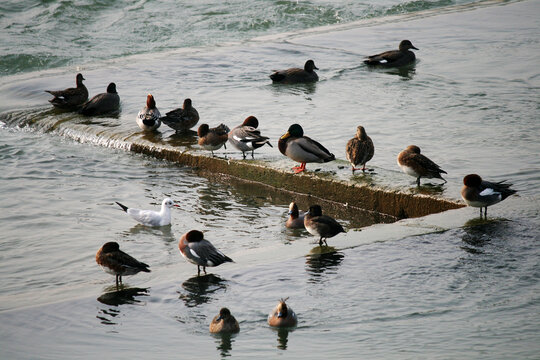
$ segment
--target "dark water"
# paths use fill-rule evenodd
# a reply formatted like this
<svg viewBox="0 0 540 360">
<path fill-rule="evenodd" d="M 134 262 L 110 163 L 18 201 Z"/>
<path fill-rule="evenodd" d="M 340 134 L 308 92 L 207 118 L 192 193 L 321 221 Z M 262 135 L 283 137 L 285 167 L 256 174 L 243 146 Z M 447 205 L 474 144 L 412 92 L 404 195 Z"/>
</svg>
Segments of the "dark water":
<svg viewBox="0 0 540 360">
<path fill-rule="evenodd" d="M 32 66 L 9 64 L 7 74 L 0 79 L 0 177 L 2 234 L 0 244 L 0 357 L 22 359 L 95 358 L 99 357 L 124 358 L 325 358 L 534 359 L 540 351 L 539 340 L 539 146 L 535 135 L 539 130 L 539 1 L 491 2 L 459 6 L 444 2 L 389 2 L 373 16 L 359 10 L 361 5 L 374 9 L 379 5 L 333 4 L 354 14 L 344 20 L 319 21 L 321 26 L 372 17 L 369 21 L 284 35 L 278 33 L 320 25 L 297 13 L 295 26 L 276 25 L 243 33 L 242 40 L 259 34 L 267 37 L 238 44 L 193 48 L 191 43 L 154 42 L 138 51 L 125 20 L 136 14 L 124 5 L 101 4 L 95 24 L 115 22 L 125 27 L 125 44 L 117 43 L 102 54 L 90 45 L 84 46 L 65 36 L 90 54 L 85 61 L 62 46 L 54 54 L 63 60 Z M 252 113 L 260 119 L 262 131 L 274 141 L 295 121 L 336 154 L 338 161 L 322 167 L 339 178 L 415 192 L 413 179 L 399 173 L 394 158 L 403 147 L 414 142 L 449 173 L 447 185 L 427 189 L 457 200 L 462 176 L 473 171 L 493 180 L 509 179 L 520 193 L 489 209 L 489 221 L 479 221 L 477 209 L 467 208 L 419 219 L 369 226 L 367 221 L 334 213 L 350 231 L 328 241 L 332 248 L 322 253 L 309 234 L 284 229 L 288 199 L 187 168 L 125 151 L 135 139 L 200 151 L 163 126 L 159 135 L 148 139 L 137 130 L 134 119 L 148 92 L 153 92 L 161 110 L 177 107 L 183 98 L 190 96 L 205 122 L 235 125 Z M 88 118 L 50 110 L 43 88 L 71 86 L 79 64 L 91 94 L 104 91 L 106 82 L 117 81 L 123 110 L 118 118 Z M 196 228 L 236 262 L 212 269 L 211 274 L 197 279 L 195 267 L 180 256 L 176 242 L 182 233 Z M 118 241 L 122 249 L 151 266 L 152 272 L 125 278 L 123 288 L 117 293 L 113 277 L 101 271 L 94 259 L 96 250 L 107 241 Z M 405 73 L 368 70 L 359 63 L 363 54 L 394 47 L 405 36 L 419 47 L 417 67 Z M 364 125 L 376 145 L 373 176 L 350 176 L 343 149 L 359 124 Z M 164 196 L 172 196 L 182 207 L 173 211 L 173 226 L 150 230 L 136 224 L 113 203 L 119 201 L 135 207 L 158 207 Z M 274 87 L 266 76 L 272 68 L 297 65 L 309 57 L 316 60 L 321 81 L 314 86 Z M 284 296 L 299 316 L 299 326 L 292 332 L 277 332 L 266 326 L 266 315 Z M 209 321 L 225 305 L 240 320 L 241 332 L 230 338 L 213 337 L 207 332 Z M 274 148 L 264 148 L 255 157 L 265 165 L 284 169 L 294 165 Z M 70 14 L 69 2 L 35 3 L 20 13 L 39 14 L 44 8 Z M 194 41 L 197 46 L 239 37 L 196 30 L 192 33 L 214 39 Z M 139 1 L 131 6 L 148 9 L 174 5 Z M 219 11 L 231 14 L 248 7 L 235 3 Z M 39 52 L 39 47 L 21 43 L 21 54 Z M 9 47 L 13 33 L 2 37 L 2 47 Z M 272 6 L 293 6 L 295 2 L 271 2 Z M 239 159 L 240 154 L 229 149 L 226 156 Z M 378 18 L 388 10 L 395 18 Z M 106 38 L 99 25 L 95 36 Z M 19 21 L 32 24 L 32 15 Z M 311 8 L 319 3 L 299 2 Z M 3 9 L 1 22 L 9 18 Z"/>
</svg>

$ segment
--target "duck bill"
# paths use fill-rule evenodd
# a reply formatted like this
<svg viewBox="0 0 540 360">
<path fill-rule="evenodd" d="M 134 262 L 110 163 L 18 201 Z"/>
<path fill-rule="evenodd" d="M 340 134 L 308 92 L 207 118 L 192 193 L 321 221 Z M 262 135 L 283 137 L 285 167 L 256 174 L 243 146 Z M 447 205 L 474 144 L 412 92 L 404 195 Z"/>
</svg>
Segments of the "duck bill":
<svg viewBox="0 0 540 360">
<path fill-rule="evenodd" d="M 416 50 L 420 50 L 414 46 L 413 46 L 411 48 Z"/>
<path fill-rule="evenodd" d="M 290 135 L 290 134 L 291 133 L 287 132 L 279 138 L 282 140 L 283 140 L 291 136 Z"/>
</svg>

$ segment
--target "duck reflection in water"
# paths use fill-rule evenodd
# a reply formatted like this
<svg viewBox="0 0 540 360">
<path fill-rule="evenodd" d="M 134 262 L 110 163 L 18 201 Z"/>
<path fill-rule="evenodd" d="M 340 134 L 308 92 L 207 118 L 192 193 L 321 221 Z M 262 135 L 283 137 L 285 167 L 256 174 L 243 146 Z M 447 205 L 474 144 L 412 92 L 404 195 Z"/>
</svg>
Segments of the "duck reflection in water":
<svg viewBox="0 0 540 360">
<path fill-rule="evenodd" d="M 186 131 L 188 132 L 176 132 L 170 135 L 166 140 L 167 143 L 172 146 L 178 146 L 191 147 L 196 144 L 198 140 L 197 136 L 197 132 L 190 130 Z"/>
<path fill-rule="evenodd" d="M 325 279 L 323 278 L 324 272 L 335 273 L 343 260 L 344 255 L 333 247 L 329 246 L 320 246 L 312 249 L 309 255 L 306 256 L 306 270 L 311 277 L 311 282 L 320 282 Z"/>
<path fill-rule="evenodd" d="M 461 238 L 464 244 L 461 249 L 471 254 L 482 254 L 485 252 L 481 249 L 493 240 L 496 239 L 503 239 L 508 236 L 511 236 L 510 232 L 514 231 L 506 225 L 508 225 L 506 220 L 487 220 L 480 218 L 475 218 L 465 222 L 463 229 L 463 234 Z"/>
<path fill-rule="evenodd" d="M 222 358 L 231 356 L 230 352 L 232 349 L 232 345 L 234 342 L 234 338 L 238 335 L 235 333 L 216 333 L 211 336 L 215 337 L 217 346 L 216 348 L 220 354 Z"/>
<path fill-rule="evenodd" d="M 116 286 L 110 286 L 106 288 L 106 292 L 97 298 L 97 301 L 109 307 L 99 309 L 98 313 L 96 317 L 103 325 L 114 325 L 118 324 L 113 320 L 121 314 L 119 307 L 120 305 L 129 304 L 135 305 L 140 304 L 144 305 L 143 301 L 135 298 L 139 296 L 148 296 L 149 288 L 129 288 L 125 285 L 121 285 L 117 288 Z M 114 289 L 118 290 L 113 291 Z"/>
<path fill-rule="evenodd" d="M 187 307 L 194 307 L 212 301 L 215 294 L 221 291 L 225 291 L 227 287 L 227 280 L 223 279 L 218 276 L 211 274 L 207 274 L 200 276 L 195 276 L 185 281 L 182 285 L 182 287 L 185 291 L 179 291 L 179 298 L 182 299 Z"/>
<path fill-rule="evenodd" d="M 278 328 L 276 329 L 275 329 L 277 333 L 277 339 L 278 341 L 277 348 L 281 350 L 285 350 L 287 349 L 288 339 L 288 333 L 294 331 L 294 329 L 288 328 Z"/>
<path fill-rule="evenodd" d="M 134 297 L 141 296 L 149 296 L 149 288 L 140 288 L 136 287 L 130 288 L 124 285 L 120 285 L 116 291 L 107 291 L 97 298 L 98 301 L 104 304 L 112 306 L 117 306 L 127 304 L 135 304 L 143 302 Z M 117 286 L 111 286 L 105 289 L 108 290 L 117 289 Z"/>
</svg>

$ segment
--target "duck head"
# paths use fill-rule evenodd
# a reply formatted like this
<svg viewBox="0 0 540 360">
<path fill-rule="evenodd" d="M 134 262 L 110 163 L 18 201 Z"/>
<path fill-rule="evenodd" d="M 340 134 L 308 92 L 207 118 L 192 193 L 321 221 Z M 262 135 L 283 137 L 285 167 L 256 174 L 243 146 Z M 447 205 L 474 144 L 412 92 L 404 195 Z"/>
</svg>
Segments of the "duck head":
<svg viewBox="0 0 540 360">
<path fill-rule="evenodd" d="M 186 98 L 183 103 L 183 108 L 184 110 L 188 109 L 192 107 L 192 100 L 190 98 Z"/>
<path fill-rule="evenodd" d="M 189 242 L 198 242 L 203 240 L 204 236 L 202 232 L 197 230 L 192 230 L 185 234 L 185 239 Z"/>
<path fill-rule="evenodd" d="M 320 205 L 311 205 L 306 215 L 310 214 L 309 215 L 310 217 L 321 216 L 322 214 L 322 209 Z"/>
<path fill-rule="evenodd" d="M 404 40 L 400 42 L 399 46 L 399 50 L 402 51 L 408 51 L 406 50 L 411 49 L 420 50 L 414 46 L 413 45 L 411 41 L 407 40 Z"/>
<path fill-rule="evenodd" d="M 225 319 L 231 316 L 230 310 L 226 308 L 221 308 L 220 311 L 218 318 L 217 317 L 216 321 L 221 321 L 219 320 Z"/>
<path fill-rule="evenodd" d="M 309 73 L 313 72 L 314 69 L 318 70 L 320 69 L 316 67 L 314 62 L 313 60 L 310 60 L 306 61 L 304 68 L 305 71 Z"/>
<path fill-rule="evenodd" d="M 198 129 L 197 132 L 197 133 L 199 137 L 203 137 L 207 135 L 209 131 L 209 125 L 207 124 L 201 124 Z"/>
<path fill-rule="evenodd" d="M 251 126 L 249 127 L 257 128 L 259 124 L 258 119 L 254 116 L 250 116 L 246 118 L 242 124 L 242 126 Z"/>
<path fill-rule="evenodd" d="M 290 126 L 287 132 L 283 135 L 282 135 L 280 139 L 282 140 L 286 139 L 290 137 L 302 137 L 304 133 L 302 127 L 298 124 L 294 124 Z"/>
<path fill-rule="evenodd" d="M 81 73 L 78 73 L 76 76 L 76 82 L 77 86 L 78 86 L 82 85 L 82 81 L 85 80 L 85 79 Z"/>
<path fill-rule="evenodd" d="M 152 109 L 156 108 L 156 103 L 153 96 L 154 95 L 148 94 L 147 97 L 146 105 L 148 109 Z"/>
<path fill-rule="evenodd" d="M 420 148 L 418 146 L 414 145 L 410 145 L 405 149 L 408 151 L 413 153 L 420 154 Z"/>
<path fill-rule="evenodd" d="M 289 206 L 289 208 L 288 215 L 292 215 L 298 217 L 299 213 L 299 211 L 298 207 L 295 202 L 291 202 Z"/>
<path fill-rule="evenodd" d="M 363 126 L 358 126 L 357 128 L 356 137 L 360 140 L 366 140 L 367 136 L 367 134 Z"/>
<path fill-rule="evenodd" d="M 482 178 L 479 175 L 475 174 L 470 174 L 466 176 L 465 176 L 463 180 L 464 185 L 468 187 L 480 187 L 482 182 Z"/>
<path fill-rule="evenodd" d="M 105 253 L 109 253 L 120 250 L 119 249 L 119 244 L 116 242 L 106 242 L 102 247 L 102 252 Z"/>
<path fill-rule="evenodd" d="M 108 85 L 107 89 L 107 93 L 111 93 L 116 94 L 117 92 L 116 88 L 116 84 L 113 82 L 112 82 Z"/>
</svg>

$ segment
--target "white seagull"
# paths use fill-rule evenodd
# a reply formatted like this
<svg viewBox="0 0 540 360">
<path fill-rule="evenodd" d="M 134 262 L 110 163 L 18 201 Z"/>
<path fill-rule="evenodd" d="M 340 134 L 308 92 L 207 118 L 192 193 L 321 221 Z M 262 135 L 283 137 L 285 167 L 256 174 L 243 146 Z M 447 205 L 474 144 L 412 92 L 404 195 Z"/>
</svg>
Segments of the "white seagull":
<svg viewBox="0 0 540 360">
<path fill-rule="evenodd" d="M 170 225 L 171 221 L 171 214 L 170 210 L 173 206 L 175 207 L 179 207 L 179 205 L 175 204 L 171 198 L 165 198 L 162 203 L 160 211 L 133 209 L 135 208 L 130 208 L 118 202 L 116 202 L 125 212 L 138 222 L 144 225 L 157 227 L 158 226 L 165 226 Z"/>
</svg>

